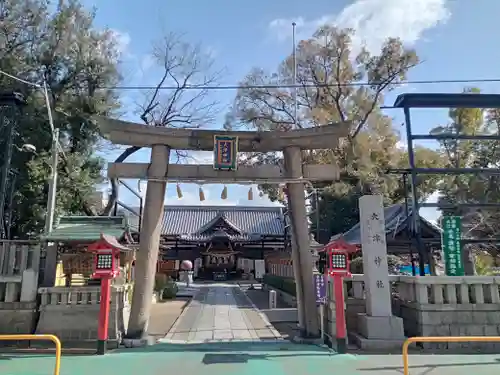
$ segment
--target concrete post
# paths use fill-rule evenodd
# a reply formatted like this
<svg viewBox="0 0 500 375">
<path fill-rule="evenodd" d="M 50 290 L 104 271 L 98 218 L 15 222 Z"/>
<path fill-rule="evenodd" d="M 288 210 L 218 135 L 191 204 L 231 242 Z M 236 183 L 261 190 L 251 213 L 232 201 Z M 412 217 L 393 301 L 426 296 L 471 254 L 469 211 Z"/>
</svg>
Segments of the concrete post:
<svg viewBox="0 0 500 375">
<path fill-rule="evenodd" d="M 277 300 L 276 291 L 274 290 L 270 290 L 269 293 L 269 309 L 276 309 L 277 307 Z"/>
<path fill-rule="evenodd" d="M 150 314 L 153 294 L 154 282 L 159 249 L 161 225 L 163 217 L 166 182 L 150 180 L 148 182 L 144 210 L 144 216 L 140 233 L 140 247 L 137 253 L 135 272 L 135 280 L 130 317 L 127 334 L 127 337 L 133 339 L 140 339 L 145 335 Z M 165 145 L 153 145 L 151 153 L 151 162 L 148 174 L 148 178 L 163 178 L 167 175 L 170 152 L 170 148 Z"/>
<path fill-rule="evenodd" d="M 312 258 L 309 246 L 310 241 L 309 236 L 307 215 L 305 203 L 304 184 L 300 183 L 288 183 L 287 188 L 288 206 L 292 232 L 292 256 L 294 273 L 297 289 L 297 303 L 298 307 L 299 323 L 302 333 L 305 338 L 315 338 L 320 337 L 318 316 L 317 312 L 313 279 L 313 269 Z M 284 149 L 284 156 L 285 174 L 287 178 L 298 178 L 302 177 L 302 165 L 301 148 L 293 146 Z"/>
</svg>

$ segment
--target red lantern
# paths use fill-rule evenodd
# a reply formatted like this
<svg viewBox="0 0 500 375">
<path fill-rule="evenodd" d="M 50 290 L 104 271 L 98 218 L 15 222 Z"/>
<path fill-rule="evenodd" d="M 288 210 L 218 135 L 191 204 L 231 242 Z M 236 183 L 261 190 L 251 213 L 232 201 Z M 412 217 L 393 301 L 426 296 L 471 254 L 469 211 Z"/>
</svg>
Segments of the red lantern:
<svg viewBox="0 0 500 375">
<path fill-rule="evenodd" d="M 345 277 L 350 277 L 351 275 L 349 269 L 350 263 L 348 253 L 344 251 L 340 250 L 333 250 L 328 253 L 329 259 L 329 272 L 330 276 L 334 276 L 339 275 Z"/>
<path fill-rule="evenodd" d="M 120 251 L 129 251 L 129 249 L 119 244 L 115 237 L 103 234 L 101 234 L 101 239 L 97 242 L 88 246 L 88 251 L 95 253 L 94 269 L 93 278 L 101 278 L 101 293 L 99 317 L 98 328 L 98 333 L 97 354 L 105 354 L 107 347 L 109 319 L 109 314 L 111 295 L 111 280 L 119 274 L 119 261 Z"/>
</svg>

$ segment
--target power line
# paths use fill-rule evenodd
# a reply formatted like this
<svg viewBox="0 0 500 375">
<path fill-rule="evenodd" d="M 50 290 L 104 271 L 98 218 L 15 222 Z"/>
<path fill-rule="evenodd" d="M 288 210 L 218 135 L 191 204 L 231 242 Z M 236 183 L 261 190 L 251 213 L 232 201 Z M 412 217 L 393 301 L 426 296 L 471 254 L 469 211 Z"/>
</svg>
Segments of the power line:
<svg viewBox="0 0 500 375">
<path fill-rule="evenodd" d="M 354 82 L 352 83 L 323 83 L 311 84 L 313 83 L 296 85 L 290 84 L 273 84 L 251 85 L 188 85 L 182 88 L 182 90 L 221 90 L 254 89 L 258 89 L 303 88 L 318 88 L 341 87 L 350 87 L 375 86 L 384 83 L 382 82 Z M 438 80 L 424 80 L 406 81 L 398 83 L 392 83 L 391 86 L 412 85 L 446 84 L 451 84 L 455 83 L 459 84 L 478 83 L 500 83 L 500 78 L 493 78 L 489 79 L 470 79 Z M 122 86 L 118 85 L 116 86 L 102 86 L 97 88 L 101 90 L 156 90 L 157 86 L 143 86 L 139 85 L 135 86 L 128 85 Z M 179 90 L 179 86 L 160 86 L 158 90 Z"/>
</svg>

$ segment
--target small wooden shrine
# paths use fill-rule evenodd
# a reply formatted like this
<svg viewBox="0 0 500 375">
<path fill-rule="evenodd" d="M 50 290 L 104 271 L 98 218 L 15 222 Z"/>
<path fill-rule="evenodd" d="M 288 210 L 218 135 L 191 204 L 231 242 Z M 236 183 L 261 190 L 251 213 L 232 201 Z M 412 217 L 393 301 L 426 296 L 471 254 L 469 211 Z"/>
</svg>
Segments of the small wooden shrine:
<svg viewBox="0 0 500 375">
<path fill-rule="evenodd" d="M 101 240 L 102 236 L 116 242 L 117 246 L 125 245 L 126 248 L 135 248 L 134 243 L 126 217 L 96 217 L 78 216 L 76 217 L 61 217 L 50 234 L 44 237 L 45 240 L 56 244 L 58 256 L 58 265 L 56 273 L 56 286 L 81 286 L 98 284 L 100 280 L 92 280 L 91 276 L 94 269 L 95 253 L 89 251 L 89 246 Z M 120 267 L 123 271 L 114 282 L 118 284 L 130 282 L 132 277 L 132 263 L 135 258 L 135 251 L 122 251 L 120 255 Z"/>
</svg>

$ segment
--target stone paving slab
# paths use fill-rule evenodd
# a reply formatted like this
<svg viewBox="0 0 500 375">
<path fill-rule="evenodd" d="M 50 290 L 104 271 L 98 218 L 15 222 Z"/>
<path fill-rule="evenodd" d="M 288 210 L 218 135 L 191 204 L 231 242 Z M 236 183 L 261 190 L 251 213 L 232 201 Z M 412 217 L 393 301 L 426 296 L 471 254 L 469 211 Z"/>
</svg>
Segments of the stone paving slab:
<svg viewBox="0 0 500 375">
<path fill-rule="evenodd" d="M 282 339 L 278 332 L 267 319 L 253 304 L 238 285 L 224 284 L 209 284 L 196 287 L 198 291 L 177 321 L 165 337 L 159 342 L 179 342 L 184 341 L 188 343 L 217 341 L 252 340 L 260 341 L 265 340 L 278 340 Z"/>
</svg>

